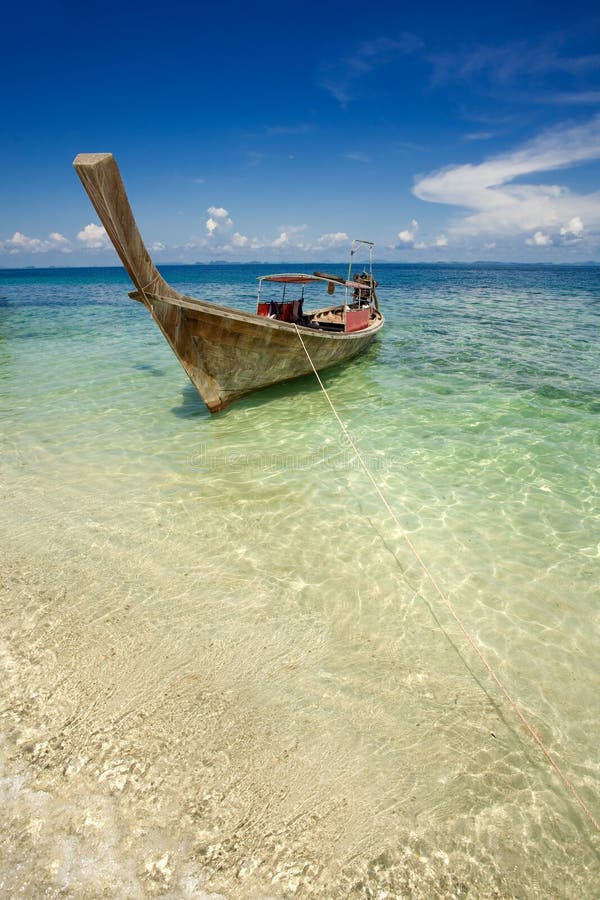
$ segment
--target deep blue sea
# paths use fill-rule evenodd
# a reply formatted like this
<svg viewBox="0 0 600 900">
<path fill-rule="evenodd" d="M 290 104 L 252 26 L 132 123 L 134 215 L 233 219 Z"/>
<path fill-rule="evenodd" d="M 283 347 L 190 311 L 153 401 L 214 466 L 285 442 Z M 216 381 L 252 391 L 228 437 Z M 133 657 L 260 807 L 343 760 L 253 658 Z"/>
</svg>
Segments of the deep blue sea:
<svg viewBox="0 0 600 900">
<path fill-rule="evenodd" d="M 475 641 L 598 820 L 598 602 L 600 591 L 600 267 L 384 264 L 375 267 L 386 327 L 366 355 L 322 376 L 330 396 L 401 525 L 395 525 L 358 464 L 313 376 L 264 390 L 211 417 L 145 309 L 127 298 L 130 284 L 121 268 L 0 270 L 0 522 L 2 549 L 0 663 L 5 694 L 0 721 L 1 894 L 11 896 L 259 898 L 318 897 L 593 898 L 600 880 L 597 831 L 523 728 L 402 539 L 407 533 Z M 162 266 L 164 278 L 186 294 L 254 310 L 257 275 L 289 266 Z M 301 268 L 336 270 L 322 262 Z"/>
</svg>

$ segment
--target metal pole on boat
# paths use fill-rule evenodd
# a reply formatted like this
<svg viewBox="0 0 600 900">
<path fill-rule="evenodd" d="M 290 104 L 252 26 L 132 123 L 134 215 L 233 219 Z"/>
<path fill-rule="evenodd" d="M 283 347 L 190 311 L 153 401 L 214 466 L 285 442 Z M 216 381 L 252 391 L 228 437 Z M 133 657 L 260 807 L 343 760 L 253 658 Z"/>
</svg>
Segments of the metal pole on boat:
<svg viewBox="0 0 600 900">
<path fill-rule="evenodd" d="M 353 256 L 355 252 L 355 242 L 353 239 L 351 246 L 348 269 L 345 288 L 343 313 L 344 333 L 346 330 L 346 313 L 348 305 L 348 285 L 350 281 L 351 277 L 352 265 Z"/>
<path fill-rule="evenodd" d="M 371 301 L 375 300 L 375 304 L 377 311 L 379 308 L 375 292 L 373 278 L 373 252 L 374 242 L 366 241 L 360 241 L 358 242 L 369 246 L 369 266 L 370 288 L 370 297 Z"/>
</svg>

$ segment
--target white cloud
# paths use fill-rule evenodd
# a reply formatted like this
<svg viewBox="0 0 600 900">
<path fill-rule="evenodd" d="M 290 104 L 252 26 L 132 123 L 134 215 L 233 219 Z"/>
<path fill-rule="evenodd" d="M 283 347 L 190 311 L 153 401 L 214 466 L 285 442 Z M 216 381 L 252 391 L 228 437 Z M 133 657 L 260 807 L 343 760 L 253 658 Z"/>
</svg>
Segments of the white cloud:
<svg viewBox="0 0 600 900">
<path fill-rule="evenodd" d="M 237 240 L 234 235 L 232 241 L 234 246 L 243 247 L 255 250 L 264 248 L 264 247 L 269 245 L 269 242 L 264 239 L 255 236 L 249 237 L 239 234 Z"/>
<path fill-rule="evenodd" d="M 566 224 L 560 229 L 560 235 L 565 236 L 573 236 L 578 239 L 582 234 L 584 229 L 583 222 L 579 216 L 575 216 Z"/>
<path fill-rule="evenodd" d="M 517 178 L 536 173 L 564 168 L 588 160 L 600 158 L 600 115 L 583 125 L 549 131 L 511 153 L 493 157 L 481 163 L 452 166 L 420 178 L 414 186 L 413 193 L 422 200 L 465 207 L 475 211 L 454 222 L 450 229 L 454 235 L 475 236 L 484 234 L 514 236 L 529 231 L 547 229 L 557 231 L 564 222 L 582 222 L 582 215 L 591 225 L 600 227 L 600 192 L 585 195 L 577 194 L 560 185 L 514 183 Z"/>
<path fill-rule="evenodd" d="M 410 228 L 402 230 L 398 234 L 398 238 L 402 245 L 407 246 L 414 246 L 419 228 L 418 223 L 416 219 L 411 219 Z"/>
<path fill-rule="evenodd" d="M 448 239 L 445 234 L 441 234 L 432 241 L 427 241 L 418 237 L 419 229 L 419 225 L 416 219 L 412 219 L 409 227 L 399 232 L 398 237 L 399 243 L 389 249 L 401 249 L 406 250 L 410 249 L 421 250 L 435 247 L 439 249 L 447 247 L 448 243 Z"/>
<path fill-rule="evenodd" d="M 350 239 L 347 233 L 343 232 L 336 232 L 334 233 L 329 233 L 321 235 L 317 240 L 316 245 L 319 248 L 331 248 L 350 243 Z"/>
<path fill-rule="evenodd" d="M 47 239 L 29 237 L 17 230 L 10 239 L 0 243 L 0 251 L 8 252 L 11 255 L 16 255 L 22 252 L 29 253 L 45 253 L 54 250 L 65 254 L 72 252 L 71 249 L 70 241 L 61 234 L 57 232 L 52 232 Z"/>
<path fill-rule="evenodd" d="M 552 240 L 551 236 L 541 231 L 536 231 L 531 238 L 526 239 L 525 243 L 532 246 L 536 246 L 540 247 L 552 245 Z"/>
<path fill-rule="evenodd" d="M 285 247 L 285 252 L 291 251 L 304 253 L 325 251 L 342 246 L 349 246 L 350 238 L 346 232 L 336 232 L 324 234 L 313 240 L 304 239 L 301 234 L 309 228 L 306 224 L 298 225 L 289 224 L 279 226 L 277 235 L 273 238 L 269 237 L 249 236 L 237 231 L 232 234 L 229 240 L 221 242 L 206 238 L 194 238 L 185 245 L 185 249 L 197 249 L 210 247 L 212 253 L 217 252 L 233 252 L 247 250 L 270 249 L 280 251 Z"/>
<path fill-rule="evenodd" d="M 151 245 L 151 250 L 155 252 L 163 251 L 166 249 L 166 245 L 163 242 L 159 241 L 154 241 Z"/>
<path fill-rule="evenodd" d="M 302 225 L 282 225 L 279 229 L 279 235 L 271 243 L 272 247 L 292 246 L 299 249 L 303 249 L 306 247 L 303 243 L 293 239 L 295 235 L 304 231 L 308 227 L 304 224 Z"/>
<path fill-rule="evenodd" d="M 305 231 L 309 227 L 305 224 L 299 225 L 287 224 L 283 224 L 278 227 L 279 232 L 285 231 L 289 235 L 293 235 L 298 234 Z"/>
<path fill-rule="evenodd" d="M 83 228 L 77 235 L 77 239 L 84 244 L 87 249 L 104 249 L 110 247 L 110 242 L 107 234 L 103 226 L 90 223 Z"/>
<path fill-rule="evenodd" d="M 207 238 L 197 236 L 193 236 L 183 244 L 183 248 L 187 250 L 195 250 L 206 247 L 209 243 Z"/>
<path fill-rule="evenodd" d="M 36 238 L 31 238 L 18 231 L 16 231 L 11 239 L 5 242 L 9 252 L 15 253 L 21 251 L 32 252 L 36 253 L 45 251 L 47 242 Z"/>
<path fill-rule="evenodd" d="M 58 246 L 65 247 L 70 244 L 69 240 L 61 234 L 57 232 L 52 232 L 49 236 L 49 240 Z"/>
<path fill-rule="evenodd" d="M 233 220 L 230 218 L 228 210 L 222 207 L 210 206 L 207 210 L 209 217 L 206 221 L 206 228 L 209 235 L 211 236 L 218 230 L 222 231 L 233 225 Z"/>
<path fill-rule="evenodd" d="M 308 248 L 308 246 L 294 237 L 307 229 L 307 225 L 283 225 L 279 226 L 277 238 L 272 239 L 262 238 L 254 236 L 250 237 L 239 232 L 235 232 L 231 237 L 231 243 L 223 245 L 223 249 L 231 250 L 238 249 L 262 249 L 268 247 L 276 248 L 287 247 L 291 247 L 302 250 Z"/>
</svg>

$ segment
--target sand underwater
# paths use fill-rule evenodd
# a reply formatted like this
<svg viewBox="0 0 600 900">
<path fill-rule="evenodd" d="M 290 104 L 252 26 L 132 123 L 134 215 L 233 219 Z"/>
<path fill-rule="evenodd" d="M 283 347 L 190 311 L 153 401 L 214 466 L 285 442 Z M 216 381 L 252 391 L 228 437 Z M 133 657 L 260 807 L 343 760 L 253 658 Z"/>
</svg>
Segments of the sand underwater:
<svg viewBox="0 0 600 900">
<path fill-rule="evenodd" d="M 598 834 L 525 732 L 426 579 L 352 456 L 313 378 L 260 393 L 211 418 L 143 307 L 126 299 L 126 275 L 116 269 L 0 271 L 0 526 L 2 543 L 0 601 L 0 895 L 8 897 L 323 898 L 593 898 L 600 882 Z M 598 598 L 600 591 L 600 272 L 599 268 L 387 265 L 377 269 L 388 327 L 365 357 L 323 378 L 333 400 L 400 521 L 494 667 L 598 819 Z M 250 266 L 166 267 L 167 280 L 187 292 L 252 309 L 257 267 Z"/>
</svg>

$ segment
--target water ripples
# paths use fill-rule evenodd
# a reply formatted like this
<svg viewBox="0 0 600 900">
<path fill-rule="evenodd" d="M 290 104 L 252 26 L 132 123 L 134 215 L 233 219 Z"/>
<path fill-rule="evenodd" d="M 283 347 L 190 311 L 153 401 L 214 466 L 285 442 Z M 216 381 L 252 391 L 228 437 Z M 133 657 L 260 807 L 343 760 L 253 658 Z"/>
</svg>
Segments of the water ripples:
<svg viewBox="0 0 600 900">
<path fill-rule="evenodd" d="M 38 816 L 54 821 L 54 832 L 29 863 L 8 820 L 13 871 L 27 871 L 28 884 L 99 893 L 111 882 L 96 848 L 109 852 L 122 894 L 216 890 L 243 898 L 310 884 L 319 897 L 389 889 L 392 896 L 515 895 L 591 896 L 595 868 L 586 825 L 513 720 L 436 598 L 351 454 L 313 378 L 251 396 L 213 418 L 207 412 L 143 308 L 126 300 L 124 276 L 117 271 L 5 276 L 0 387 L 3 504 L 0 513 L 7 563 L 2 650 L 10 701 L 5 754 L 7 809 L 23 834 Z M 597 687 L 594 680 L 600 534 L 598 447 L 599 349 L 595 318 L 597 284 L 593 270 L 383 266 L 381 300 L 389 322 L 382 338 L 363 358 L 324 375 L 327 388 L 395 512 L 497 670 L 589 801 L 598 772 L 594 734 Z M 254 267 L 175 267 L 168 277 L 182 289 L 227 303 L 241 294 L 250 309 Z M 69 852 L 89 860 L 87 868 L 68 862 Z M 51 859 L 62 859 L 61 875 L 51 873 Z"/>
</svg>

